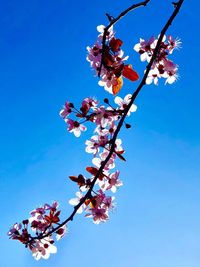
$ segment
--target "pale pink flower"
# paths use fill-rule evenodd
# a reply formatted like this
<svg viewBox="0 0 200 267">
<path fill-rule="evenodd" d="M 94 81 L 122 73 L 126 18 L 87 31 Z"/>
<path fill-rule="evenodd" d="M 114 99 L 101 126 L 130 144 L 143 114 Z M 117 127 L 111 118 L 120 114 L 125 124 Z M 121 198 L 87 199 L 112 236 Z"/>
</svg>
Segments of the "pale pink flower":
<svg viewBox="0 0 200 267">
<path fill-rule="evenodd" d="M 146 84 L 151 84 L 153 81 L 156 86 L 158 83 L 158 79 L 160 78 L 164 78 L 166 79 L 165 84 L 167 83 L 171 84 L 175 82 L 177 80 L 178 76 L 177 72 L 178 68 L 178 66 L 168 59 L 169 54 L 172 54 L 173 50 L 179 48 L 181 43 L 179 38 L 174 39 L 170 34 L 167 39 L 165 35 L 164 35 L 161 43 L 159 49 L 157 56 L 153 64 L 146 80 Z M 157 40 L 153 37 L 151 37 L 149 41 L 146 41 L 142 39 L 140 39 L 140 43 L 136 44 L 134 48 L 140 55 L 142 61 L 148 60 L 146 62 L 150 62 L 152 56 L 159 38 L 159 35 Z"/>
<path fill-rule="evenodd" d="M 104 207 L 108 210 L 112 210 L 114 208 L 113 201 L 115 198 L 116 197 L 105 197 L 103 203 L 103 207 Z"/>
<path fill-rule="evenodd" d="M 35 245 L 31 248 L 32 254 L 32 256 L 37 260 L 42 259 L 40 258 L 47 259 L 48 259 L 51 253 L 52 254 L 53 254 L 57 252 L 57 250 L 56 246 L 53 245 L 54 241 L 51 239 L 47 237 L 41 240 L 37 240 L 34 244 Z"/>
<path fill-rule="evenodd" d="M 99 154 L 100 158 L 95 157 L 95 158 L 92 159 L 92 163 L 97 167 L 100 168 L 101 165 L 107 157 L 109 153 L 109 151 L 108 150 L 104 150 L 103 152 Z M 107 171 L 114 168 L 115 167 L 115 163 L 114 163 L 116 156 L 114 153 L 110 158 L 105 167 L 104 168 L 105 171 Z"/>
<path fill-rule="evenodd" d="M 165 71 L 163 75 L 161 76 L 165 78 L 166 78 L 165 84 L 167 83 L 171 84 L 175 82 L 177 80 L 178 76 L 177 72 L 178 70 L 178 66 L 171 61 L 169 60 L 165 60 L 164 63 L 164 69 Z"/>
<path fill-rule="evenodd" d="M 114 37 L 114 33 L 112 29 L 112 27 L 107 31 L 106 38 L 106 48 L 104 52 L 104 61 L 102 65 L 102 39 L 104 32 L 105 26 L 101 25 L 97 27 L 97 29 L 100 33 L 96 42 L 93 47 L 87 47 L 88 54 L 86 58 L 90 63 L 90 65 L 95 71 L 96 75 L 100 75 L 101 80 L 97 83 L 110 93 L 113 94 L 113 86 L 118 85 L 118 78 L 122 75 L 122 71 L 124 67 L 124 63 L 128 58 L 128 56 L 124 57 L 124 53 L 121 48 L 122 42 L 121 40 L 117 39 Z M 115 43 L 118 42 L 118 46 L 117 49 L 113 43 Z M 101 67 L 101 72 L 100 70 Z"/>
<path fill-rule="evenodd" d="M 127 94 L 124 98 L 125 99 L 120 98 L 122 97 L 116 96 L 114 101 L 118 106 L 119 104 L 120 109 L 123 110 L 125 109 L 130 102 L 131 100 L 132 95 L 131 94 Z M 135 112 L 137 110 L 137 106 L 134 104 L 132 104 L 127 114 L 127 116 L 130 116 L 131 112 Z"/>
<path fill-rule="evenodd" d="M 107 73 L 103 75 L 102 74 L 102 78 L 103 79 L 99 80 L 98 85 L 104 87 L 105 90 L 111 94 L 113 94 L 112 87 L 116 85 L 117 85 L 117 77 L 113 76 L 115 75 L 109 75 L 111 74 Z"/>
<path fill-rule="evenodd" d="M 62 118 L 64 119 L 72 112 L 73 104 L 68 102 L 69 101 L 66 101 L 63 108 L 60 112 L 61 113 L 59 113 Z"/>
<path fill-rule="evenodd" d="M 87 153 L 93 153 L 95 157 L 96 155 L 99 151 L 100 146 L 101 147 L 104 147 L 108 142 L 108 136 L 106 135 L 98 135 L 100 136 L 94 135 L 96 136 L 92 136 L 91 139 L 86 141 L 85 144 L 87 145 L 86 150 Z"/>
<path fill-rule="evenodd" d="M 82 106 L 86 105 L 87 106 L 89 107 L 87 108 L 93 108 L 97 106 L 98 102 L 95 98 L 89 97 L 85 98 L 82 102 Z"/>
<path fill-rule="evenodd" d="M 95 206 L 94 206 L 88 210 L 92 213 L 85 214 L 87 215 L 84 216 L 88 217 L 92 217 L 95 224 L 99 224 L 100 222 L 104 222 L 108 220 L 109 218 L 108 211 L 112 209 L 113 207 L 113 206 L 112 202 L 114 198 L 106 196 L 104 192 L 101 190 L 96 191 L 98 192 L 96 196 L 94 197 L 95 201 Z"/>
<path fill-rule="evenodd" d="M 43 218 L 43 214 L 45 214 L 45 207 L 43 206 L 44 207 L 39 207 L 34 210 L 30 212 L 31 216 L 39 220 Z"/>
<path fill-rule="evenodd" d="M 175 40 L 170 34 L 167 39 L 168 39 L 169 47 L 169 51 L 170 55 L 172 53 L 174 49 L 178 49 L 181 48 L 181 43 L 182 43 L 179 38 L 175 38 Z"/>
<path fill-rule="evenodd" d="M 82 123 L 81 125 L 78 121 L 76 121 L 69 119 L 65 119 L 65 120 L 68 125 L 68 129 L 67 129 L 69 132 L 74 133 L 75 136 L 78 137 L 80 136 L 82 131 L 86 131 L 87 130 L 86 125 L 85 127 Z"/>
<path fill-rule="evenodd" d="M 76 191 L 76 198 L 73 198 L 69 200 L 69 204 L 73 206 L 74 206 L 78 205 L 83 197 L 82 193 L 78 191 L 77 193 Z M 84 203 L 77 211 L 77 213 L 81 214 L 85 208 L 85 207 Z"/>
<path fill-rule="evenodd" d="M 19 235 L 19 232 L 22 228 L 22 224 L 18 223 L 20 224 L 16 223 L 10 228 L 10 229 L 8 233 L 7 232 L 8 236 L 10 236 L 12 239 L 15 235 Z"/>
<path fill-rule="evenodd" d="M 37 208 L 34 210 L 30 212 L 31 216 L 28 221 L 31 225 L 31 227 L 32 231 L 36 232 L 40 231 L 42 232 L 46 230 L 50 225 L 51 223 L 45 218 L 46 214 L 48 217 L 51 211 L 53 217 L 57 211 L 57 209 L 59 205 L 57 201 L 54 201 L 51 205 L 46 203 L 42 206 Z M 59 219 L 58 216 L 60 215 L 56 215 L 56 218 Z"/>
<path fill-rule="evenodd" d="M 104 128 L 110 125 L 112 122 L 114 118 L 112 111 L 111 111 L 107 108 L 106 110 L 104 106 L 100 106 L 100 107 L 95 109 L 95 111 L 94 122 L 98 125 L 99 125 Z"/>
<path fill-rule="evenodd" d="M 146 80 L 146 84 L 151 84 L 153 81 L 155 85 L 158 85 L 158 78 L 162 77 L 161 76 L 157 68 L 153 68 L 155 69 L 151 69 L 149 72 L 148 76 Z"/>
<path fill-rule="evenodd" d="M 56 237 L 57 241 L 61 239 L 62 237 L 63 239 L 63 237 L 67 232 L 67 226 L 65 225 L 61 227 L 56 231 Z"/>
<path fill-rule="evenodd" d="M 88 52 L 88 56 L 86 58 L 89 63 L 90 61 L 90 66 L 97 71 L 97 70 L 100 66 L 101 58 L 101 49 L 102 45 L 97 42 L 96 42 L 94 46 L 92 48 L 88 46 L 87 49 Z"/>
<path fill-rule="evenodd" d="M 105 27 L 104 25 L 99 25 L 98 27 L 97 25 L 97 30 L 100 34 L 100 36 L 103 36 Z M 108 30 L 107 38 L 112 38 L 114 36 L 113 27 L 112 25 Z"/>
<path fill-rule="evenodd" d="M 156 45 L 155 38 L 153 35 L 149 40 L 145 40 L 141 38 L 140 37 L 140 42 L 134 46 L 134 50 L 140 54 L 140 57 L 141 61 L 145 61 L 149 62 L 151 58 L 153 50 L 153 48 L 154 50 Z"/>
<path fill-rule="evenodd" d="M 46 203 L 45 205 L 44 203 L 44 209 L 47 210 L 55 210 L 59 207 L 59 203 L 57 201 L 53 201 L 53 203 L 51 205 Z"/>
<path fill-rule="evenodd" d="M 115 144 L 115 150 L 116 152 L 120 152 L 124 151 L 122 147 L 122 140 L 120 139 L 116 139 Z"/>
<path fill-rule="evenodd" d="M 97 208 L 99 207 L 90 209 L 91 213 L 92 214 L 86 214 L 86 217 L 93 217 L 93 221 L 95 224 L 99 224 L 101 222 L 106 222 L 109 218 L 107 212 L 108 211 L 104 208 Z"/>
<path fill-rule="evenodd" d="M 115 172 L 109 175 L 108 186 L 107 185 L 106 190 L 110 190 L 109 189 L 114 193 L 117 191 L 118 187 L 122 186 L 124 184 L 119 180 L 119 176 L 120 172 L 118 171 Z"/>
</svg>

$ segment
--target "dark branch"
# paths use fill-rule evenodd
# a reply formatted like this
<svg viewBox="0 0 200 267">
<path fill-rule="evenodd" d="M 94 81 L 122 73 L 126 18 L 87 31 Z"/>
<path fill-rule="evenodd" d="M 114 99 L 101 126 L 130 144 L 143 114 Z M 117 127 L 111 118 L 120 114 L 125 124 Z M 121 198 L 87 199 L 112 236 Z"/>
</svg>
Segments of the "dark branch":
<svg viewBox="0 0 200 267">
<path fill-rule="evenodd" d="M 139 85 L 133 94 L 131 100 L 124 111 L 124 113 L 119 122 L 115 132 L 112 139 L 111 140 L 111 146 L 110 151 L 107 157 L 103 163 L 102 164 L 94 178 L 89 189 L 85 195 L 81 200 L 78 205 L 75 206 L 73 211 L 69 217 L 64 221 L 52 230 L 47 233 L 40 236 L 32 237 L 31 241 L 32 240 L 38 239 L 42 239 L 52 234 L 58 230 L 58 229 L 66 224 L 70 221 L 72 221 L 78 209 L 84 204 L 85 200 L 91 197 L 91 193 L 96 182 L 99 176 L 103 171 L 107 163 L 115 151 L 115 142 L 126 117 L 126 116 L 137 96 L 145 84 L 146 80 L 153 63 L 155 60 L 159 52 L 160 46 L 163 38 L 179 11 L 184 1 L 185 0 L 179 0 L 172 14 L 167 22 L 161 31 L 157 44 L 151 59 L 148 65 L 147 65 L 145 73 Z M 147 2 L 149 1 L 144 1 Z"/>
</svg>

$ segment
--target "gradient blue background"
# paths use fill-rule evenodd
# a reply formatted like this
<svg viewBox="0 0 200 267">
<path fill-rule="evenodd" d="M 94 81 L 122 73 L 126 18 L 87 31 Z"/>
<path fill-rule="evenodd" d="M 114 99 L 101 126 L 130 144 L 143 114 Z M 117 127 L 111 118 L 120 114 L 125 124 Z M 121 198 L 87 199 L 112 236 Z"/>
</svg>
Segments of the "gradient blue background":
<svg viewBox="0 0 200 267">
<path fill-rule="evenodd" d="M 94 43 L 97 34 L 96 25 L 106 24 L 105 11 L 114 16 L 134 2 L 130 0 L 122 1 L 109 0 L 77 1 L 58 0 L 40 1 L 11 0 L 1 1 L 0 18 L 0 92 L 1 98 L 0 115 L 0 175 L 1 219 L 0 243 L 1 249 L 0 266 L 5 267 L 65 266 L 76 267 L 80 266 L 95 267 L 105 266 L 114 267 L 128 266 L 135 267 L 200 267 L 200 152 L 199 63 L 198 58 L 200 37 L 198 33 L 199 1 L 185 1 L 181 12 L 168 32 L 182 39 L 182 50 L 174 52 L 171 58 L 179 65 L 180 80 L 171 86 L 164 86 L 161 80 L 159 86 L 146 86 L 137 99 L 138 111 L 127 121 L 134 126 L 129 130 L 123 129 L 120 135 L 123 140 L 127 162 L 118 164 L 124 185 L 116 195 L 117 206 L 108 223 L 97 226 L 79 214 L 69 226 L 70 232 L 62 241 L 58 242 L 58 253 L 47 260 L 35 261 L 29 252 L 18 242 L 9 240 L 6 233 L 12 224 L 27 217 L 30 211 L 43 203 L 58 200 L 61 204 L 63 218 L 72 211 L 67 200 L 75 195 L 76 187 L 67 179 L 68 175 L 78 174 L 84 171 L 86 164 L 90 165 L 92 155 L 86 155 L 84 141 L 92 134 L 92 128 L 78 139 L 66 131 L 64 123 L 58 114 L 62 105 L 67 99 L 78 104 L 85 96 L 95 96 L 101 99 L 109 95 L 97 83 L 86 59 L 86 46 Z M 138 56 L 131 48 L 142 37 L 147 38 L 158 33 L 172 11 L 171 1 L 162 1 L 152 0 L 148 7 L 138 9 L 119 22 L 115 28 L 119 37 L 125 42 L 123 48 L 130 56 L 130 60 L 141 76 L 146 63 L 141 63 Z M 124 96 L 136 88 L 137 83 L 130 83 L 126 81 L 120 95 Z"/>
</svg>

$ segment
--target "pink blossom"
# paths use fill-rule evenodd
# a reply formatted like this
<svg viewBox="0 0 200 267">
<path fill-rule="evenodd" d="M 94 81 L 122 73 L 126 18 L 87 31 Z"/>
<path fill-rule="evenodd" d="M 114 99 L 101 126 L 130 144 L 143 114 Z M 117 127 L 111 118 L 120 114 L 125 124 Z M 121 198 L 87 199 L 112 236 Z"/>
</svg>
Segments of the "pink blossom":
<svg viewBox="0 0 200 267">
<path fill-rule="evenodd" d="M 57 250 L 56 246 L 53 245 L 54 241 L 50 238 L 47 237 L 41 240 L 37 240 L 34 245 L 31 249 L 32 253 L 32 256 L 37 260 L 42 259 L 40 258 L 47 259 L 48 259 L 51 253 L 53 254 L 57 252 Z"/>
<path fill-rule="evenodd" d="M 99 137 L 104 139 L 104 136 L 109 139 L 110 136 L 110 139 L 113 135 L 117 127 L 117 126 L 114 120 L 116 120 L 116 116 L 113 116 L 113 121 L 108 123 L 110 124 L 106 125 L 108 127 L 106 128 L 102 127 L 101 125 L 97 125 L 97 126 L 94 131 L 94 132 L 98 134 Z"/>
<path fill-rule="evenodd" d="M 154 50 L 156 45 L 155 38 L 153 35 L 149 40 L 145 40 L 140 38 L 140 42 L 134 46 L 134 50 L 140 54 L 140 57 L 141 61 L 145 61 L 149 62 L 151 58 L 153 50 Z"/>
<path fill-rule="evenodd" d="M 106 209 L 111 210 L 114 208 L 113 201 L 115 198 L 116 197 L 105 197 L 104 200 L 103 205 Z"/>
<path fill-rule="evenodd" d="M 87 106 L 89 107 L 87 108 L 93 108 L 97 106 L 98 102 L 95 98 L 88 97 L 86 98 L 82 101 L 82 106 L 86 105 Z"/>
<path fill-rule="evenodd" d="M 107 190 L 109 190 L 110 189 L 114 194 L 118 188 L 119 187 L 123 185 L 123 183 L 119 180 L 119 176 L 120 172 L 118 171 L 115 172 L 109 175 L 108 185 L 106 189 Z"/>
<path fill-rule="evenodd" d="M 21 225 L 21 222 L 20 224 L 16 223 L 11 228 L 8 233 L 7 233 L 10 238 L 14 240 L 17 240 L 24 244 L 27 244 L 28 243 L 30 239 L 30 235 L 27 229 L 28 227 L 29 220 L 28 222 L 28 220 L 24 220 Z M 23 227 L 22 225 L 23 223 Z"/>
<path fill-rule="evenodd" d="M 118 78 L 122 76 L 122 72 L 124 67 L 124 63 L 128 58 L 128 56 L 124 57 L 124 53 L 121 49 L 122 41 L 114 37 L 114 33 L 111 27 L 107 32 L 105 45 L 104 50 L 104 59 L 102 62 L 102 39 L 104 32 L 105 26 L 101 25 L 96 28 L 100 33 L 96 42 L 93 47 L 87 47 L 88 54 L 86 59 L 90 62 L 90 66 L 94 69 L 96 74 L 98 75 L 101 67 L 101 71 L 100 75 L 101 79 L 98 84 L 104 87 L 105 90 L 112 94 L 114 93 L 113 88 L 114 86 L 118 85 Z"/>
<path fill-rule="evenodd" d="M 76 121 L 69 119 L 65 119 L 66 123 L 68 124 L 68 128 L 67 130 L 72 133 L 74 133 L 75 136 L 78 137 L 81 135 L 81 131 L 86 131 L 87 127 L 82 124 L 81 124 L 77 121 Z"/>
<path fill-rule="evenodd" d="M 113 112 L 109 109 L 107 107 L 107 110 L 104 106 L 100 106 L 100 107 L 95 109 L 95 111 L 94 122 L 98 125 L 99 125 L 104 128 L 110 125 L 115 118 L 113 115 Z"/>
<path fill-rule="evenodd" d="M 36 209 L 30 212 L 30 213 L 32 217 L 36 217 L 37 219 L 41 219 L 43 214 L 45 214 L 45 207 L 44 206 L 42 207 L 36 208 Z"/>
<path fill-rule="evenodd" d="M 105 26 L 103 25 L 99 25 L 98 27 L 97 25 L 97 30 L 100 34 L 99 33 L 99 38 L 101 36 L 102 37 L 104 33 Z M 113 37 L 114 35 L 113 26 L 112 26 L 108 29 L 107 33 L 108 32 L 107 36 L 105 37 L 108 39 Z"/>
<path fill-rule="evenodd" d="M 55 210 L 59 207 L 59 203 L 57 201 L 53 201 L 53 203 L 51 205 L 46 203 L 45 205 L 44 203 L 44 209 L 47 210 Z"/>
<path fill-rule="evenodd" d="M 124 153 L 124 151 L 122 147 L 122 140 L 118 138 L 117 140 L 116 138 L 115 145 L 115 152 L 120 152 Z"/>
<path fill-rule="evenodd" d="M 167 83 L 171 84 L 175 82 L 177 80 L 178 76 L 177 72 L 178 70 L 178 66 L 171 61 L 169 60 L 165 60 L 164 63 L 164 69 L 165 71 L 163 75 L 161 76 L 167 79 L 166 80 L 165 84 Z"/>
<path fill-rule="evenodd" d="M 170 53 L 169 51 L 170 55 L 172 53 L 174 49 L 179 49 L 181 46 L 181 42 L 179 38 L 175 38 L 175 40 L 170 34 L 167 39 L 168 39 L 169 47 L 169 49 Z"/>
<path fill-rule="evenodd" d="M 73 198 L 69 200 L 69 204 L 74 206 L 78 205 L 83 197 L 82 193 L 78 191 L 76 194 L 76 198 Z M 85 205 L 84 204 L 81 206 L 80 207 L 77 211 L 77 213 L 81 214 L 85 208 Z"/>
<path fill-rule="evenodd" d="M 109 151 L 108 150 L 104 150 L 103 152 L 99 154 L 100 158 L 95 157 L 95 158 L 92 159 L 92 163 L 99 168 L 100 168 L 101 165 L 107 157 L 109 153 Z M 108 161 L 104 168 L 105 171 L 107 171 L 114 168 L 115 167 L 115 163 L 114 163 L 116 156 L 117 155 L 113 154 L 112 155 Z"/>
<path fill-rule="evenodd" d="M 162 77 L 161 76 L 158 70 L 158 68 L 153 68 L 155 69 L 151 69 L 149 72 L 148 76 L 146 80 L 146 84 L 151 84 L 153 81 L 155 85 L 158 85 L 158 78 Z"/>
<path fill-rule="evenodd" d="M 114 198 L 106 196 L 104 192 L 102 190 L 98 190 L 97 193 L 97 195 L 95 195 L 94 200 L 92 203 L 94 203 L 94 207 L 92 204 L 92 208 L 89 209 L 90 213 L 89 213 L 84 216 L 88 217 L 92 217 L 95 224 L 99 224 L 100 222 L 104 222 L 108 220 L 109 218 L 108 212 L 113 208 L 113 206 L 112 202 Z"/>
<path fill-rule="evenodd" d="M 56 231 L 56 237 L 57 241 L 61 239 L 62 237 L 63 239 L 63 237 L 67 232 L 67 226 L 65 225 L 61 227 Z"/>
<path fill-rule="evenodd" d="M 85 144 L 87 145 L 86 150 L 87 153 L 93 153 L 95 157 L 96 155 L 99 151 L 100 146 L 101 147 L 105 147 L 105 146 L 108 142 L 108 136 L 106 135 L 94 135 L 96 136 L 92 136 L 91 139 L 86 141 Z"/>
<path fill-rule="evenodd" d="M 107 210 L 104 208 L 92 208 L 91 210 L 90 208 L 91 214 L 86 214 L 86 217 L 93 217 L 93 221 L 95 224 L 99 224 L 100 222 L 104 222 L 108 220 L 109 216 L 108 218 Z"/>
<path fill-rule="evenodd" d="M 102 45 L 97 42 L 96 42 L 94 46 L 91 49 L 88 45 L 87 49 L 88 53 L 89 53 L 87 57 L 86 56 L 87 61 L 91 62 L 90 63 L 90 65 L 93 69 L 97 70 L 100 66 L 101 58 L 101 47 Z"/>
<path fill-rule="evenodd" d="M 60 112 L 61 113 L 59 113 L 62 118 L 64 119 L 72 112 L 73 104 L 68 102 L 69 101 L 66 101 L 63 108 Z"/>
<path fill-rule="evenodd" d="M 132 95 L 131 94 L 127 94 L 124 98 L 125 99 L 120 98 L 122 97 L 116 96 L 114 101 L 115 101 L 116 104 L 118 104 L 121 110 L 124 110 L 130 102 L 131 100 Z M 137 106 L 134 104 L 132 104 L 127 114 L 127 116 L 130 116 L 131 112 L 135 112 L 137 110 Z"/>
<path fill-rule="evenodd" d="M 43 232 L 45 231 L 53 225 L 51 224 L 58 222 L 59 220 L 60 211 L 57 211 L 57 209 L 59 205 L 57 201 L 54 201 L 51 205 L 49 204 L 45 204 L 41 207 L 37 208 L 30 213 L 31 215 L 31 216 L 28 221 L 31 225 L 31 229 L 35 232 L 39 232 L 37 231 Z"/>
<path fill-rule="evenodd" d="M 8 233 L 7 233 L 11 238 L 15 239 L 16 238 L 12 238 L 19 235 L 19 232 L 22 228 L 22 224 L 15 223 L 10 229 Z"/>
<path fill-rule="evenodd" d="M 177 80 L 178 76 L 177 72 L 178 70 L 178 66 L 168 59 L 169 54 L 172 54 L 173 50 L 179 48 L 181 43 L 179 39 L 174 39 L 170 34 L 167 39 L 164 35 L 160 46 L 159 51 L 155 60 L 153 64 L 146 80 L 146 84 L 151 84 L 153 81 L 155 85 L 158 85 L 158 79 L 160 78 L 164 78 L 166 79 L 165 84 L 169 83 L 170 84 L 174 83 Z M 148 62 L 150 61 L 155 49 L 158 40 L 153 37 L 151 37 L 149 41 L 146 41 L 142 39 L 140 39 L 140 43 L 136 44 L 134 48 L 140 55 L 142 61 L 148 60 L 146 61 Z"/>
<path fill-rule="evenodd" d="M 117 79 L 117 77 L 113 75 L 114 74 L 110 72 L 109 74 L 107 71 L 102 71 L 102 78 L 98 83 L 98 85 L 104 87 L 105 90 L 111 94 L 113 94 L 113 90 L 112 92 L 113 86 L 114 86 L 118 84 Z"/>
</svg>

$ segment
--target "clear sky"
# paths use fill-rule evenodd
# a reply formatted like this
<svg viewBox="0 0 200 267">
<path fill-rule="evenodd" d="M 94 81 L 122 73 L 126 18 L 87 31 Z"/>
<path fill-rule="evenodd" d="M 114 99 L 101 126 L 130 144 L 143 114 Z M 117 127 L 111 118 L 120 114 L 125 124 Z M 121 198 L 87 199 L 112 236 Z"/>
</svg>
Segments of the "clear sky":
<svg viewBox="0 0 200 267">
<path fill-rule="evenodd" d="M 161 80 L 159 86 L 145 86 L 136 101 L 139 110 L 127 121 L 134 126 L 129 130 L 123 129 L 120 135 L 126 150 L 126 163 L 117 162 L 124 185 L 116 194 L 117 206 L 108 223 L 97 226 L 80 214 L 69 226 L 69 233 L 62 241 L 58 242 L 58 253 L 51 256 L 48 261 L 43 260 L 36 262 L 28 251 L 18 242 L 9 240 L 6 234 L 11 225 L 28 217 L 29 211 L 44 203 L 59 200 L 64 218 L 72 211 L 67 200 L 74 196 L 76 188 L 66 177 L 81 173 L 91 161 L 91 155 L 86 155 L 84 142 L 92 133 L 92 128 L 78 139 L 67 132 L 64 122 L 59 116 L 59 111 L 66 99 L 78 104 L 84 97 L 93 96 L 102 99 L 109 95 L 98 85 L 86 59 L 86 45 L 93 45 L 97 34 L 95 26 L 108 23 L 104 14 L 107 12 L 114 16 L 134 2 L 130 0 L 122 1 L 108 0 L 78 1 L 57 0 L 41 1 L 10 0 L 1 2 L 0 17 L 0 91 L 1 98 L 0 113 L 0 177 L 1 221 L 0 243 L 1 249 L 0 266 L 5 267 L 65 266 L 76 267 L 80 266 L 95 267 L 105 266 L 114 267 L 128 266 L 135 267 L 200 267 L 200 140 L 199 73 L 198 54 L 200 38 L 198 33 L 199 11 L 199 1 L 185 1 L 181 11 L 168 32 L 182 39 L 182 49 L 173 53 L 172 58 L 179 66 L 180 80 L 173 85 L 165 86 Z M 123 48 L 129 56 L 133 66 L 142 75 L 146 63 L 141 63 L 137 54 L 132 49 L 141 37 L 148 38 L 152 35 L 157 35 L 172 10 L 171 1 L 163 1 L 152 0 L 148 7 L 138 9 L 119 22 L 116 27 L 117 34 L 124 42 Z M 126 82 L 121 92 L 121 97 L 135 90 L 137 84 Z"/>
</svg>

